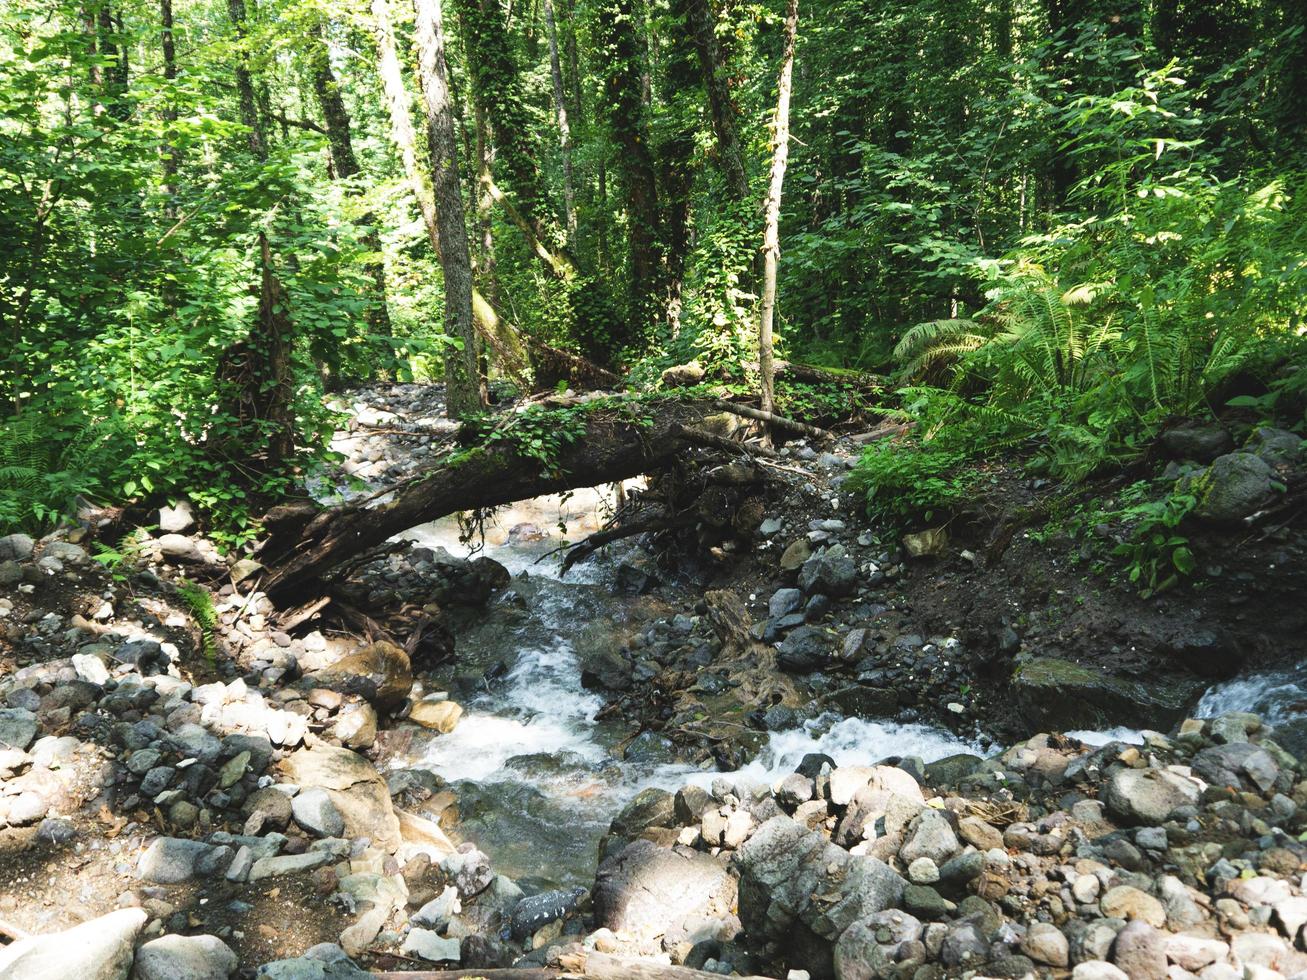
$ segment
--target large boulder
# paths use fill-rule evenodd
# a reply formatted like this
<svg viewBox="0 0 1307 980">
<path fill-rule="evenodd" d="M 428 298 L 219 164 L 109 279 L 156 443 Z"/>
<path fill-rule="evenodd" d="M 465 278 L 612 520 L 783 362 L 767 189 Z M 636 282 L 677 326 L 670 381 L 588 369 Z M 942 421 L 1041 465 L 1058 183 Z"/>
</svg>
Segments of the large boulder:
<svg viewBox="0 0 1307 980">
<path fill-rule="evenodd" d="M 1220 456 L 1203 472 L 1195 477 L 1182 480 L 1182 489 L 1194 494 L 1197 501 L 1194 511 L 1195 516 L 1215 522 L 1236 522 L 1262 508 L 1270 499 L 1273 493 L 1274 470 L 1263 458 L 1248 452 L 1237 452 Z"/>
<path fill-rule="evenodd" d="M 393 643 L 379 641 L 363 648 L 308 676 L 313 685 L 348 694 L 356 694 L 371 702 L 380 712 L 392 711 L 402 705 L 412 688 L 413 680 L 410 658 L 404 650 Z"/>
<path fill-rule="evenodd" d="M 866 855 L 854 855 L 788 817 L 776 816 L 764 823 L 737 852 L 733 861 L 739 874 L 739 913 L 746 930 L 755 941 L 788 943 L 793 929 L 805 930 L 826 944 L 826 957 L 830 957 L 830 947 L 854 922 L 898 905 L 906 882 L 884 862 Z"/>
<path fill-rule="evenodd" d="M 1208 685 L 1201 678 L 1186 676 L 1152 677 L 1146 682 L 1104 673 L 1066 660 L 1037 656 L 1017 668 L 1012 677 L 1012 689 L 1017 712 L 1032 732 L 1108 728 L 1119 725 L 1165 729 L 1183 719 Z"/>
<path fill-rule="evenodd" d="M 146 943 L 137 951 L 131 980 L 225 980 L 236 972 L 238 962 L 236 954 L 220 939 L 211 935 L 187 936 L 168 934 Z"/>
<path fill-rule="evenodd" d="M 1259 793 L 1266 793 L 1274 787 L 1280 772 L 1279 765 L 1268 751 L 1258 746 L 1247 742 L 1207 747 L 1199 752 L 1193 760 L 1193 770 L 1205 780 L 1218 786 L 1252 790 Z"/>
<path fill-rule="evenodd" d="M 318 745 L 291 753 L 282 764 L 281 769 L 285 781 L 297 784 L 303 789 L 320 787 L 343 821 L 344 835 L 352 838 L 367 837 L 378 847 L 393 853 L 401 843 L 400 825 L 392 804 L 385 780 L 365 758 L 350 750 L 326 745 Z"/>
<path fill-rule="evenodd" d="M 1164 769 L 1131 769 L 1125 768 L 1112 773 L 1103 790 L 1103 800 L 1110 813 L 1123 822 L 1150 825 L 1158 825 L 1170 819 L 1175 811 L 1183 807 L 1196 805 L 1201 797 L 1201 787 L 1197 782 L 1185 776 Z"/>
<path fill-rule="evenodd" d="M 135 941 L 147 919 L 147 913 L 138 907 L 119 910 L 59 933 L 23 939 L 0 949 L 0 980 L 63 980 L 68 977 L 77 980 L 126 980 L 132 966 Z"/>
<path fill-rule="evenodd" d="M 685 932 L 697 923 L 729 916 L 736 900 L 735 879 L 708 854 L 687 849 L 665 850 L 647 839 L 635 841 L 602 864 L 597 874 L 593 898 L 597 926 L 646 938 Z"/>
</svg>

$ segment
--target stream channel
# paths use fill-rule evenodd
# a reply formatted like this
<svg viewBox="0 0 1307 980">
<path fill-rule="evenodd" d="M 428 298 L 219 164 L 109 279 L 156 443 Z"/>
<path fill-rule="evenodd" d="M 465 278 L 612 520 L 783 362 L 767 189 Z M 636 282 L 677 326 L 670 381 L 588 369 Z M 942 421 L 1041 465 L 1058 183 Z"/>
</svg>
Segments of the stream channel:
<svg viewBox="0 0 1307 980">
<path fill-rule="evenodd" d="M 674 607 L 652 597 L 621 594 L 613 587 L 623 550 L 620 542 L 560 576 L 560 541 L 576 541 L 600 527 L 611 503 L 598 490 L 581 490 L 567 498 L 545 497 L 500 509 L 486 529 L 482 553 L 506 566 L 514 580 L 469 626 L 458 630 L 454 674 L 436 671 L 428 689 L 447 684 L 466 712 L 451 734 L 422 733 L 396 765 L 427 768 L 451 783 L 458 798 L 458 833 L 487 852 L 497 870 L 541 889 L 593 885 L 599 841 L 624 804 L 648 786 L 673 790 L 692 781 L 707 787 L 721 772 L 696 769 L 653 751 L 621 754 L 631 728 L 621 720 L 596 721 L 605 699 L 582 688 L 581 673 L 585 653 L 618 648 L 654 618 L 673 615 L 691 602 Z M 794 730 L 773 733 L 757 759 L 730 778 L 769 782 L 793 770 L 806 752 L 823 752 L 840 764 L 868 764 L 889 756 L 913 755 L 930 762 L 961 751 L 988 754 L 998 748 L 966 742 L 945 730 L 924 725 L 825 716 Z M 1231 710 L 1259 711 L 1272 724 L 1302 724 L 1302 702 L 1307 699 L 1307 670 L 1243 676 L 1206 692 L 1195 713 L 1206 718 Z M 462 557 L 473 552 L 451 517 L 404 533 L 403 537 Z M 1139 731 L 1074 732 L 1088 742 L 1143 741 Z M 494 680 L 460 688 L 454 678 L 493 676 Z"/>
</svg>

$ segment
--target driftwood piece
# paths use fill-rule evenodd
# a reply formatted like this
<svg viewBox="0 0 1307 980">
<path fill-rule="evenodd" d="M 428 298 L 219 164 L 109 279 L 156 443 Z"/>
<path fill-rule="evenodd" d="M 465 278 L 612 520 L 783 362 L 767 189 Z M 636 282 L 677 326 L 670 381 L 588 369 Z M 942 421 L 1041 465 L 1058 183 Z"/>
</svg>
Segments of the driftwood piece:
<svg viewBox="0 0 1307 980">
<path fill-rule="evenodd" d="M 825 429 L 775 414 L 775 413 L 723 400 L 716 400 L 712 403 L 716 409 L 742 417 L 765 422 L 774 427 L 820 439 L 832 438 L 833 434 Z"/>
<path fill-rule="evenodd" d="M 586 436 L 562 448 L 552 467 L 545 470 L 537 461 L 520 455 L 506 439 L 460 453 L 422 479 L 396 489 L 391 500 L 369 506 L 352 503 L 322 511 L 294 534 L 270 537 L 261 549 L 260 559 L 270 571 L 264 592 L 279 606 L 290 605 L 321 593 L 323 576 L 345 561 L 406 530 L 462 510 L 493 507 L 546 494 L 629 479 L 663 467 L 683 452 L 684 442 L 675 434 L 678 427 L 701 421 L 707 411 L 706 402 L 686 400 L 664 402 L 646 425 L 619 411 L 596 410 L 588 420 Z"/>
</svg>

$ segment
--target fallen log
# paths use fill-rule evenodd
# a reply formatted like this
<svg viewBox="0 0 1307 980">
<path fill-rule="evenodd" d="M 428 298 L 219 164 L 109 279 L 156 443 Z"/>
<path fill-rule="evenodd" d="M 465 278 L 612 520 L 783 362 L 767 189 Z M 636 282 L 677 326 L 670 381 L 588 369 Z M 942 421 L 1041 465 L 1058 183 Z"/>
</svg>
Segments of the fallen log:
<svg viewBox="0 0 1307 980">
<path fill-rule="evenodd" d="M 821 439 L 833 438 L 833 434 L 827 430 L 763 410 L 719 399 L 714 401 L 714 407 L 721 411 L 727 412 L 738 416 L 768 423 L 774 427 Z"/>
<path fill-rule="evenodd" d="M 387 502 L 350 503 L 323 511 L 304 523 L 286 522 L 287 534 L 272 533 L 260 549 L 260 560 L 270 571 L 263 591 L 282 609 L 323 593 L 323 578 L 342 563 L 404 531 L 460 511 L 494 507 L 547 494 L 630 479 L 668 465 L 683 451 L 685 443 L 676 434 L 679 427 L 699 423 L 711 410 L 707 402 L 667 400 L 654 406 L 597 405 L 587 419 L 583 437 L 563 446 L 549 468 L 517 451 L 511 439 L 502 439 L 456 454 L 421 479 L 396 488 Z"/>
</svg>

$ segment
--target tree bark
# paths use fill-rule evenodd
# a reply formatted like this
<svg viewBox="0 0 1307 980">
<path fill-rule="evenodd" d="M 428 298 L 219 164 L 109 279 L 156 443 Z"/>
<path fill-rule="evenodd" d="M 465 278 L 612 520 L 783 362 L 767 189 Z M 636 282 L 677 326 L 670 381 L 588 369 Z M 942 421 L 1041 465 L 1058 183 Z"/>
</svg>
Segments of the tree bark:
<svg viewBox="0 0 1307 980">
<path fill-rule="evenodd" d="M 417 144 L 409 107 L 409 97 L 396 51 L 388 0 L 372 0 L 371 6 L 378 49 L 378 70 L 383 84 L 391 126 L 392 139 L 400 153 L 402 166 L 419 209 L 433 251 L 440 260 L 441 248 L 434 198 L 427 179 L 418 165 Z M 499 315 L 494 306 L 475 288 L 472 300 L 475 323 L 483 338 L 496 352 L 506 373 L 520 379 L 526 364 L 526 356 L 519 337 Z"/>
<path fill-rule="evenodd" d="M 577 229 L 571 138 L 560 58 L 557 31 L 552 0 L 543 0 L 543 12 L 548 35 L 551 73 L 555 105 L 555 115 L 558 128 L 563 170 L 563 184 L 565 219 L 569 243 L 574 242 Z"/>
<path fill-rule="evenodd" d="M 676 434 L 679 426 L 696 426 L 712 409 L 700 401 L 670 401 L 660 404 L 649 425 L 634 423 L 628 412 L 595 410 L 590 414 L 584 437 L 563 446 L 551 468 L 545 471 L 537 461 L 519 455 L 507 439 L 461 453 L 423 479 L 396 489 L 387 504 L 349 504 L 323 511 L 306 524 L 292 521 L 282 533 L 269 521 L 270 534 L 259 557 L 271 570 L 265 591 L 284 608 L 318 592 L 324 576 L 341 563 L 403 531 L 462 510 L 497 506 L 545 494 L 628 479 L 666 466 L 684 452 L 684 443 Z"/>
<path fill-rule="evenodd" d="M 330 53 L 322 26 L 317 24 L 310 40 L 313 87 L 327 130 L 329 151 L 336 180 L 348 181 L 361 171 L 352 144 L 351 121 L 330 62 Z M 388 337 L 392 331 L 388 313 L 385 268 L 380 237 L 375 225 L 375 215 L 368 213 L 357 221 L 363 230 L 359 239 L 371 257 L 364 267 L 372 287 L 367 316 L 369 331 L 374 337 Z"/>
<path fill-rule="evenodd" d="M 242 124 L 247 128 L 247 147 L 256 158 L 263 160 L 267 158 L 267 143 L 261 118 L 258 111 L 253 79 L 249 66 L 249 56 L 247 48 L 247 14 L 244 0 L 227 0 L 229 18 L 235 30 L 239 45 L 235 73 L 239 103 L 239 113 Z"/>
<path fill-rule="evenodd" d="M 439 0 L 415 0 L 415 39 L 419 55 L 419 72 L 428 118 L 428 133 L 432 150 L 433 182 L 444 285 L 445 324 L 447 336 L 461 341 L 461 348 L 449 347 L 445 359 L 447 413 L 452 419 L 484 406 L 480 395 L 473 324 L 471 261 L 458 168 L 456 133 L 449 87 Z"/>
<path fill-rule="evenodd" d="M 783 183 L 788 160 L 789 140 L 789 113 L 798 17 L 798 0 L 788 0 L 784 31 L 784 43 L 781 69 L 778 84 L 778 99 L 773 131 L 773 151 L 769 187 L 765 211 L 764 250 L 764 276 L 759 329 L 759 354 L 761 407 L 764 412 L 774 412 L 775 404 L 774 394 L 773 333 L 779 257 L 779 220 Z"/>
</svg>

